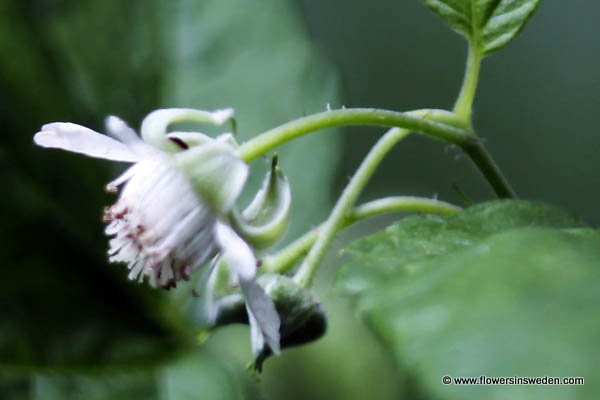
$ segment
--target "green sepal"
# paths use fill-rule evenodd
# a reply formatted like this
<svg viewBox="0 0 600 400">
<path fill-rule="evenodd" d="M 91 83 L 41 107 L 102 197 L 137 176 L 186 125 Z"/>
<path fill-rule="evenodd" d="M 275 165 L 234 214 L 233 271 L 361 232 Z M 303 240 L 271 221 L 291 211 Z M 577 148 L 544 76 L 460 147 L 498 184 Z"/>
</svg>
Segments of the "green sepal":
<svg viewBox="0 0 600 400">
<path fill-rule="evenodd" d="M 272 245 L 284 235 L 289 222 L 291 203 L 291 188 L 288 180 L 277 165 L 277 157 L 275 156 L 260 189 L 252 201 L 242 213 L 234 212 L 232 216 L 232 222 L 238 232 L 250 243 L 256 248 L 264 248 Z"/>
<path fill-rule="evenodd" d="M 191 148 L 174 155 L 175 163 L 188 178 L 196 190 L 211 209 L 216 215 L 224 216 L 231 211 L 244 186 L 248 173 L 248 167 L 239 157 L 236 150 L 228 143 L 216 140 L 210 143 Z"/>
</svg>

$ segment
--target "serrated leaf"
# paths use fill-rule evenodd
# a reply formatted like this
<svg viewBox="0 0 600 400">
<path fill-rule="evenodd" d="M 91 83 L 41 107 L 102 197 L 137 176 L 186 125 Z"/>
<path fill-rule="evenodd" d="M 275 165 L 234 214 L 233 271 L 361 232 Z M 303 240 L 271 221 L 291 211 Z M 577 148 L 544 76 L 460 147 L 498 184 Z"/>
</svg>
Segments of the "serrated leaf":
<svg viewBox="0 0 600 400">
<path fill-rule="evenodd" d="M 596 308 L 600 298 L 597 288 L 600 283 L 600 236 L 596 233 L 585 236 L 568 234 L 555 230 L 533 230 L 524 228 L 495 235 L 477 245 L 428 263 L 419 272 L 380 288 L 379 293 L 366 297 L 362 304 L 374 329 L 382 334 L 393 347 L 398 358 L 419 371 L 419 376 L 427 390 L 444 399 L 474 399 L 503 397 L 537 399 L 593 398 L 599 383 L 597 373 L 600 348 L 597 342 L 600 332 Z M 585 377 L 585 387 L 562 388 L 561 392 L 551 387 L 538 388 L 489 386 L 475 388 L 455 387 L 449 389 L 440 384 L 442 376 L 522 376 Z"/>
<path fill-rule="evenodd" d="M 453 29 L 462 34 L 480 48 L 482 54 L 486 55 L 498 50 L 506 45 L 521 31 L 540 3 L 540 0 L 423 0 L 426 5 L 444 19 Z"/>
<path fill-rule="evenodd" d="M 593 398 L 598 382 L 597 373 L 600 348 L 596 340 L 600 332 L 596 308 L 600 298 L 600 232 L 589 228 L 567 228 L 581 223 L 555 210 L 521 202 L 514 203 L 522 211 L 512 212 L 510 201 L 477 206 L 459 214 L 457 220 L 437 221 L 437 226 L 421 216 L 427 227 L 419 231 L 416 220 L 362 240 L 362 247 L 353 246 L 355 258 L 370 261 L 362 267 L 380 271 L 370 275 L 369 286 L 359 291 L 355 304 L 376 334 L 390 346 L 399 362 L 409 368 L 430 395 L 442 399 L 522 398 L 534 399 Z M 442 385 L 443 375 L 456 376 L 582 376 L 586 378 L 585 387 L 563 387 L 561 391 L 554 387 L 492 386 L 463 387 Z M 394 253 L 404 267 L 389 267 L 394 264 Z M 343 280 L 347 280 L 356 269 L 346 269 Z M 487 212 L 498 206 L 505 207 L 504 212 Z M 404 255 L 405 250 L 416 252 L 414 257 Z"/>
</svg>

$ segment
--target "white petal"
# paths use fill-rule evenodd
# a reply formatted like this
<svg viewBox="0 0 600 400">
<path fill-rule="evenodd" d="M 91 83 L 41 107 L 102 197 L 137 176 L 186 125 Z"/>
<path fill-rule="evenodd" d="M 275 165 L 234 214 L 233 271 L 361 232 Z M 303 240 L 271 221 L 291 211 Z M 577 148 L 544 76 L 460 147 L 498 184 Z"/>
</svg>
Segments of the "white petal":
<svg viewBox="0 0 600 400">
<path fill-rule="evenodd" d="M 124 144 L 83 126 L 71 123 L 51 123 L 43 126 L 41 131 L 34 136 L 34 141 L 37 145 L 48 148 L 57 148 L 86 155 L 92 157 L 101 158 L 115 161 L 134 162 L 138 161 L 139 157 Z"/>
<path fill-rule="evenodd" d="M 254 281 L 242 281 L 241 286 L 245 297 L 251 330 L 252 350 L 255 356 L 259 354 L 263 347 L 265 340 L 275 355 L 280 354 L 280 319 L 273 302 L 266 294 L 261 286 Z"/>
<path fill-rule="evenodd" d="M 121 142 L 127 144 L 133 143 L 141 140 L 137 135 L 133 129 L 126 124 L 126 122 L 119 118 L 113 115 L 106 117 L 105 121 L 105 125 L 108 133 L 109 134 L 117 139 Z"/>
<path fill-rule="evenodd" d="M 250 331 L 251 339 L 251 345 L 252 353 L 255 358 L 260 354 L 264 347 L 265 341 L 265 337 L 261 330 L 258 322 L 254 316 L 250 308 L 247 305 L 247 312 L 249 320 Z"/>
<path fill-rule="evenodd" d="M 235 232 L 232 228 L 221 222 L 217 222 L 215 230 L 216 241 L 221 248 L 223 257 L 232 270 L 238 277 L 246 301 L 251 331 L 253 352 L 256 356 L 261 351 L 265 341 L 270 347 L 274 354 L 279 354 L 280 350 L 280 319 L 273 302 L 266 294 L 261 286 L 256 283 L 254 279 L 256 272 L 256 260 L 250 247 Z"/>
<path fill-rule="evenodd" d="M 252 251 L 247 243 L 241 238 L 237 234 L 231 227 L 226 224 L 219 221 L 215 227 L 215 236 L 218 246 L 221 248 L 223 256 L 228 265 L 232 268 L 234 273 L 238 275 L 240 281 L 250 281 L 256 276 L 256 260 Z"/>
<path fill-rule="evenodd" d="M 108 116 L 105 120 L 105 124 L 108 134 L 117 139 L 128 147 L 133 153 L 137 154 L 139 158 L 150 158 L 157 155 L 157 151 L 151 146 L 147 145 L 125 121 L 115 116 Z"/>
</svg>

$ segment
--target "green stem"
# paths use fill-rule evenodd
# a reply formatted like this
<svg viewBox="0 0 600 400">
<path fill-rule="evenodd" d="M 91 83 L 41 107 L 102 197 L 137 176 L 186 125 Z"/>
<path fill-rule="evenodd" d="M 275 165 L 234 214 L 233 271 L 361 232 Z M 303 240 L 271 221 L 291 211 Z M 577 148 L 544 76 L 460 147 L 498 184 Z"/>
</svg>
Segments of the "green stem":
<svg viewBox="0 0 600 400">
<path fill-rule="evenodd" d="M 461 210 L 461 208 L 451 204 L 433 199 L 410 196 L 393 196 L 371 201 L 356 207 L 349 212 L 340 225 L 341 229 L 361 220 L 388 213 L 399 212 L 414 212 L 431 213 L 446 216 L 450 216 Z M 323 229 L 323 224 L 305 234 L 275 254 L 265 256 L 262 260 L 262 269 L 267 272 L 284 273 L 290 270 L 298 260 L 306 255 L 318 236 L 319 231 Z"/>
<path fill-rule="evenodd" d="M 454 112 L 470 124 L 471 122 L 472 107 L 474 100 L 477 88 L 482 57 L 481 51 L 476 42 L 470 42 L 465 73 L 461 90 L 454 106 Z"/>
<path fill-rule="evenodd" d="M 499 198 L 515 198 L 517 197 L 511 186 L 491 156 L 484 147 L 480 139 L 475 138 L 460 145 L 461 148 L 478 167 L 480 171 L 491 186 Z"/>
<path fill-rule="evenodd" d="M 476 147 L 472 144 L 477 138 L 464 119 L 451 112 L 443 110 L 425 109 L 402 113 L 392 111 L 373 109 L 341 109 L 316 114 L 294 120 L 272 129 L 261 134 L 241 145 L 239 150 L 241 158 L 246 162 L 250 162 L 280 145 L 297 137 L 329 127 L 357 124 L 370 125 L 394 125 L 419 131 L 423 133 L 458 145 L 465 150 L 500 197 L 511 197 L 515 195 L 491 157 L 486 152 L 480 143 Z"/>
<path fill-rule="evenodd" d="M 515 193 L 499 168 L 475 134 L 471 139 L 463 142 L 459 145 L 475 164 L 494 190 L 498 197 L 503 198 L 516 198 Z M 472 123 L 472 108 L 476 93 L 478 82 L 481 63 L 483 57 L 476 35 L 476 39 L 470 41 L 469 46 L 467 62 L 463 83 L 454 107 L 454 113 L 461 117 L 470 127 Z"/>
<path fill-rule="evenodd" d="M 473 137 L 472 132 L 465 126 L 463 121 L 459 119 L 452 113 L 441 110 L 419 110 L 405 113 L 386 110 L 367 108 L 357 108 L 355 109 L 347 109 L 333 110 L 315 114 L 291 121 L 255 137 L 240 146 L 239 150 L 241 158 L 246 162 L 250 162 L 280 145 L 298 137 L 318 130 L 332 127 L 348 125 L 365 125 L 397 127 L 419 132 L 445 141 L 454 144 L 460 144 Z M 433 115 L 437 118 L 429 118 Z"/>
<path fill-rule="evenodd" d="M 302 286 L 309 286 L 313 276 L 329 245 L 335 235 L 340 228 L 345 217 L 358 198 L 362 190 L 366 185 L 383 158 L 396 143 L 408 135 L 410 131 L 405 129 L 393 128 L 383 135 L 371 149 L 346 187 L 339 198 L 330 215 L 319 232 L 317 239 L 304 260 L 294 278 L 297 283 Z"/>
<path fill-rule="evenodd" d="M 370 218 L 382 214 L 403 211 L 408 211 L 438 214 L 444 216 L 451 216 L 461 210 L 461 208 L 450 203 L 434 199 L 411 196 L 392 196 L 371 201 L 356 207 L 350 212 L 344 222 L 344 227 L 363 219 Z"/>
</svg>

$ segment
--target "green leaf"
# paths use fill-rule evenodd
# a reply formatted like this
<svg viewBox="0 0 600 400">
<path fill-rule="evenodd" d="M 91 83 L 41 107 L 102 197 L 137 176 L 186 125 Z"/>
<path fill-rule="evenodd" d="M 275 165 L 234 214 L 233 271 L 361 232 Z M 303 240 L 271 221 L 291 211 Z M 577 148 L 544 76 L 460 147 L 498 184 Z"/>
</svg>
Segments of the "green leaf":
<svg viewBox="0 0 600 400">
<path fill-rule="evenodd" d="M 505 201 L 476 206 L 452 218 L 437 222 L 437 227 L 425 216 L 415 217 L 412 224 L 397 223 L 393 228 L 359 241 L 352 246 L 356 258 L 349 265 L 364 259 L 363 268 L 379 271 L 369 276 L 369 286 L 360 286 L 355 304 L 376 334 L 392 349 L 399 362 L 409 368 L 428 394 L 441 399 L 524 398 L 534 399 L 593 398 L 600 383 L 596 373 L 600 350 L 597 342 L 600 332 L 596 306 L 600 300 L 600 232 L 579 226 L 578 221 L 550 208 L 526 203 Z M 441 380 L 443 376 L 584 376 L 585 386 L 576 387 L 478 386 L 444 386 Z M 347 285 L 356 269 L 347 267 L 340 281 Z M 424 222 L 424 229 L 418 229 L 417 218 Z M 416 252 L 413 258 L 404 252 Z"/>
<path fill-rule="evenodd" d="M 539 5 L 540 0 L 423 0 L 428 7 L 438 14 L 455 30 L 465 36 L 477 46 L 484 55 L 492 53 L 507 45 L 522 29 Z"/>
<path fill-rule="evenodd" d="M 577 218 L 547 205 L 523 201 L 501 200 L 475 205 L 451 217 L 445 217 L 434 215 L 418 215 L 405 218 L 376 234 L 359 240 L 350 245 L 344 252 L 351 256 L 351 260 L 342 266 L 338 274 L 337 286 L 346 293 L 359 294 L 376 286 L 382 281 L 403 274 L 416 262 L 444 255 L 450 252 L 470 246 L 495 233 L 515 228 L 526 227 L 551 227 L 564 228 L 582 226 L 582 222 Z"/>
<path fill-rule="evenodd" d="M 156 399 L 157 385 L 154 381 L 155 370 L 149 368 L 141 369 L 116 369 L 87 374 L 82 372 L 65 374 L 53 372 L 39 373 L 32 379 L 27 398 L 38 400 L 86 399 L 93 400 L 125 399 Z"/>
</svg>

